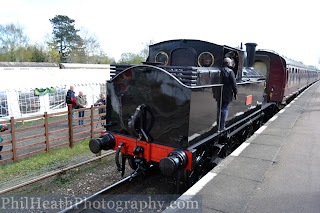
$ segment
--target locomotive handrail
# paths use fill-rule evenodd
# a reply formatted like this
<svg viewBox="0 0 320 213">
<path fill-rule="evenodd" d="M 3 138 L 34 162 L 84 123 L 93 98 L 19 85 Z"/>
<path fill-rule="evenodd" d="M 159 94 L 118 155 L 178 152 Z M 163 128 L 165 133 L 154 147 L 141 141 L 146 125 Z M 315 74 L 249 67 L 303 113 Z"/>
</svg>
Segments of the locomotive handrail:
<svg viewBox="0 0 320 213">
<path fill-rule="evenodd" d="M 122 72 L 131 67 L 142 66 L 151 66 L 156 67 L 165 71 L 169 73 L 178 79 L 179 81 L 188 86 L 195 86 L 197 83 L 197 69 L 196 67 L 186 66 L 163 66 L 155 65 L 157 66 L 151 65 L 138 65 L 134 66 L 126 65 L 112 65 L 110 66 L 111 72 L 111 77 L 113 78 L 118 75 Z"/>
<path fill-rule="evenodd" d="M 183 71 L 185 70 L 178 71 L 174 70 L 170 70 L 170 73 L 180 73 L 192 75 L 197 75 L 197 72 L 193 71 Z"/>
<path fill-rule="evenodd" d="M 178 77 L 180 76 L 177 76 L 169 71 L 166 70 L 162 68 L 157 66 L 147 65 L 135 65 L 137 66 L 126 67 L 128 68 L 120 72 L 116 72 L 115 74 L 117 75 L 113 75 L 111 81 L 123 72 L 129 69 L 140 67 L 144 67 L 157 68 L 158 70 L 166 73 L 176 80 L 181 84 L 186 87 L 190 87 L 194 85 L 191 84 L 195 84 L 198 82 L 195 80 L 185 80 Z M 189 83 L 189 85 L 187 84 L 184 83 Z"/>
<path fill-rule="evenodd" d="M 192 79 L 194 80 L 197 79 L 197 76 L 187 75 L 183 75 L 175 74 L 176 73 L 172 74 L 178 78 Z"/>
</svg>

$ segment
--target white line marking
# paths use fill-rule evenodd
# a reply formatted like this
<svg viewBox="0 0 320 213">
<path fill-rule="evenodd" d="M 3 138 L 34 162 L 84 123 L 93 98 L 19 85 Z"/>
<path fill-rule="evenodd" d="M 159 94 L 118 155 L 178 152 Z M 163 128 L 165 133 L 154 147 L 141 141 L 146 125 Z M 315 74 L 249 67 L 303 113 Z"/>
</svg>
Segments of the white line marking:
<svg viewBox="0 0 320 213">
<path fill-rule="evenodd" d="M 216 173 L 209 172 L 202 178 L 197 182 L 183 194 L 177 199 L 179 200 L 188 200 L 198 193 L 201 189 L 217 175 Z"/>
<path fill-rule="evenodd" d="M 239 156 L 240 153 L 249 145 L 251 144 L 249 143 L 245 142 L 243 143 L 234 151 L 229 155 L 233 156 Z"/>
<path fill-rule="evenodd" d="M 278 117 L 278 115 L 273 116 L 270 120 L 271 122 L 277 119 Z M 256 130 L 259 131 L 259 130 L 260 129 Z M 260 134 L 260 133 L 259 132 L 259 134 Z"/>
<path fill-rule="evenodd" d="M 260 134 L 268 127 L 265 125 L 261 127 L 254 133 L 256 134 Z M 271 119 L 270 118 L 270 120 L 271 120 Z"/>
<path fill-rule="evenodd" d="M 285 110 L 285 108 L 281 110 L 278 112 L 280 114 L 284 112 Z"/>
</svg>

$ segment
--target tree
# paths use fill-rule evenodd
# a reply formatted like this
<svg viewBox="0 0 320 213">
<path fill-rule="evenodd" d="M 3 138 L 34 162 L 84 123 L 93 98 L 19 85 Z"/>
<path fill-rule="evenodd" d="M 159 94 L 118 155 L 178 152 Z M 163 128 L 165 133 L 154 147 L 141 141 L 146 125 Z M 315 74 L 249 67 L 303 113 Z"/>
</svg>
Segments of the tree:
<svg viewBox="0 0 320 213">
<path fill-rule="evenodd" d="M 147 43 L 145 43 L 145 47 L 144 48 L 140 53 L 140 54 L 144 59 L 145 62 L 146 60 L 149 55 L 149 46 L 155 43 L 153 42 L 155 41 L 151 40 Z"/>
<path fill-rule="evenodd" d="M 107 54 L 106 54 L 101 50 L 100 54 L 98 55 L 92 56 L 92 59 L 90 59 L 93 63 L 98 64 L 114 64 L 116 63 L 114 58 L 107 56 Z"/>
<path fill-rule="evenodd" d="M 106 55 L 100 46 L 99 40 L 97 36 L 94 34 L 90 34 L 88 30 L 82 27 L 79 32 L 80 35 L 83 40 L 84 44 L 84 46 L 86 61 L 85 63 L 94 64 L 115 64 L 115 62 L 114 58 L 111 58 Z"/>
<path fill-rule="evenodd" d="M 120 64 L 139 64 L 146 61 L 147 58 L 149 54 L 149 46 L 155 43 L 151 40 L 147 43 L 145 43 L 145 45 L 144 49 L 140 51 L 141 52 L 137 54 L 133 53 L 123 53 L 121 56 L 120 60 L 117 62 Z"/>
<path fill-rule="evenodd" d="M 144 57 L 140 54 L 130 53 L 123 53 L 122 52 L 121 57 L 118 63 L 121 64 L 139 64 L 143 62 L 144 61 L 145 61 Z"/>
<path fill-rule="evenodd" d="M 24 62 L 44 62 L 48 61 L 48 54 L 43 45 L 33 44 L 29 44 L 29 37 L 24 34 L 24 30 L 22 26 L 11 24 L 5 25 L 0 25 L 0 61 Z"/>
<path fill-rule="evenodd" d="M 84 50 L 84 46 L 83 48 L 84 43 L 81 37 L 77 34 L 80 31 L 74 28 L 75 20 L 71 19 L 67 16 L 60 15 L 56 15 L 53 19 L 50 19 L 50 21 L 53 26 L 53 32 L 54 38 L 57 44 L 56 48 L 61 55 L 61 62 L 68 62 L 68 56 L 72 55 L 73 59 L 76 55 L 78 57 L 82 57 Z"/>
<path fill-rule="evenodd" d="M 23 29 L 21 26 L 12 24 L 9 24 L 5 25 L 0 25 L 0 60 L 3 61 L 20 61 L 19 57 L 17 57 L 18 50 L 23 50 L 26 48 L 28 40 L 28 36 L 24 35 Z"/>
<path fill-rule="evenodd" d="M 90 34 L 88 30 L 82 27 L 80 31 L 80 35 L 83 40 L 85 49 L 85 53 L 88 58 L 88 63 L 92 62 L 89 59 L 93 57 L 94 56 L 98 55 L 102 50 L 100 47 L 100 45 L 97 36 L 94 34 Z"/>
<path fill-rule="evenodd" d="M 48 52 L 46 51 L 44 46 L 43 45 L 39 45 L 35 44 L 35 45 L 30 46 L 26 49 L 29 50 L 31 53 L 31 62 L 48 62 L 49 60 Z"/>
<path fill-rule="evenodd" d="M 56 50 L 57 42 L 53 39 L 50 41 L 45 42 L 47 43 L 47 61 L 49 62 L 53 62 L 60 63 L 61 61 L 60 62 L 61 56 L 62 54 L 58 52 L 57 48 Z"/>
</svg>

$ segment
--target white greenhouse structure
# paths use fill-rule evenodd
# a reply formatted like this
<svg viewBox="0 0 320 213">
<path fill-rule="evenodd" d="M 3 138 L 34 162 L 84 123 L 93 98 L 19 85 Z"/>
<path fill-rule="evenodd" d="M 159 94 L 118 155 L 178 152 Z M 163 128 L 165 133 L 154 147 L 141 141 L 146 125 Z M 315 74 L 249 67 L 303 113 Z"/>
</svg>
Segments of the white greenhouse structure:
<svg viewBox="0 0 320 213">
<path fill-rule="evenodd" d="M 11 116 L 16 119 L 23 118 L 27 118 L 31 116 L 43 114 L 44 112 L 53 113 L 67 110 L 65 99 L 66 93 L 70 86 L 74 84 L 76 97 L 82 90 L 88 101 L 88 106 L 93 105 L 102 95 L 106 93 L 106 81 L 110 79 L 110 65 L 92 65 L 70 64 L 36 63 L 22 63 L 0 62 L 0 74 L 1 78 L 0 89 L 0 120 L 8 120 Z M 45 94 L 36 95 L 34 91 L 39 90 L 48 89 L 52 89 L 52 93 L 49 92 Z"/>
</svg>

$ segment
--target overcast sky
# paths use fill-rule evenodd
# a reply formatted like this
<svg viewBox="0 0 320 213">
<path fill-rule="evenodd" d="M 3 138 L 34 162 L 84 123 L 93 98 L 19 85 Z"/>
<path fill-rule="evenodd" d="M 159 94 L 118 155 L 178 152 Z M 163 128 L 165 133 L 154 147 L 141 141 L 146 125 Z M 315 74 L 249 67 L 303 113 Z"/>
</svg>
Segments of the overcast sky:
<svg viewBox="0 0 320 213">
<path fill-rule="evenodd" d="M 144 48 L 145 44 L 152 40 L 157 43 L 165 40 L 178 39 L 197 39 L 228 46 L 237 47 L 241 43 L 254 42 L 258 44 L 257 49 L 271 49 L 281 54 L 309 65 L 318 65 L 320 56 L 319 27 L 319 4 L 317 0 L 260 0 L 218 0 L 160 0 L 156 1 L 148 0 L 14 0 L 0 0 L 0 24 L 18 24 L 24 28 L 31 41 L 42 43 L 46 35 L 52 33 L 52 26 L 49 20 L 57 15 L 66 15 L 75 21 L 75 29 L 86 28 L 90 34 L 94 34 L 98 37 L 101 47 L 108 55 L 118 60 L 123 52 L 137 53 Z"/>
</svg>

